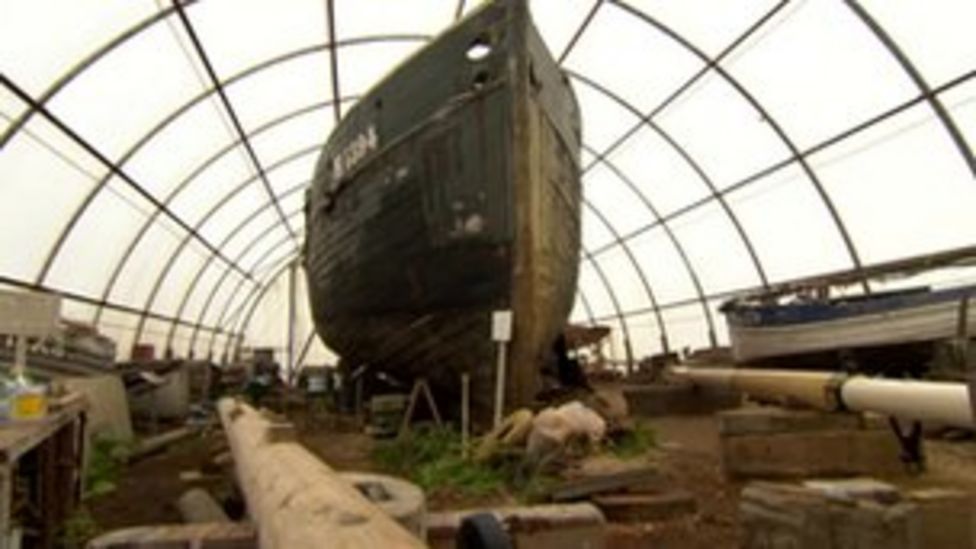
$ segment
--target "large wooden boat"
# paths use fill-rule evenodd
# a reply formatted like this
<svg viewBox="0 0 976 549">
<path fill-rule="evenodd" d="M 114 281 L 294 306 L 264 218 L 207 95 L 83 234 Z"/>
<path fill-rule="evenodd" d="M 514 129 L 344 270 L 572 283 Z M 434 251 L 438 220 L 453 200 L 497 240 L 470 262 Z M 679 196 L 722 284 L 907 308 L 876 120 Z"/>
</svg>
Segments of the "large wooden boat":
<svg viewBox="0 0 976 549">
<path fill-rule="evenodd" d="M 348 369 L 365 365 L 403 379 L 423 376 L 447 393 L 459 386 L 459 372 L 471 373 L 474 413 L 488 413 L 494 391 L 495 345 L 491 339 L 492 311 L 513 311 L 513 336 L 508 348 L 507 407 L 529 403 L 538 389 L 540 367 L 549 359 L 552 343 L 563 329 L 574 299 L 580 243 L 579 110 L 572 90 L 532 24 L 525 0 L 504 0 L 485 4 L 403 63 L 357 103 L 342 120 L 325 146 L 307 197 L 305 261 L 311 304 L 318 332 Z"/>
<path fill-rule="evenodd" d="M 829 298 L 807 293 L 791 294 L 765 298 L 761 296 L 730 301 L 722 306 L 729 328 L 733 357 L 738 362 L 778 361 L 799 366 L 808 359 L 833 358 L 835 363 L 839 353 L 863 357 L 881 366 L 925 359 L 931 343 L 959 337 L 960 326 L 971 325 L 976 317 L 976 286 L 937 289 L 919 288 L 851 297 Z"/>
</svg>

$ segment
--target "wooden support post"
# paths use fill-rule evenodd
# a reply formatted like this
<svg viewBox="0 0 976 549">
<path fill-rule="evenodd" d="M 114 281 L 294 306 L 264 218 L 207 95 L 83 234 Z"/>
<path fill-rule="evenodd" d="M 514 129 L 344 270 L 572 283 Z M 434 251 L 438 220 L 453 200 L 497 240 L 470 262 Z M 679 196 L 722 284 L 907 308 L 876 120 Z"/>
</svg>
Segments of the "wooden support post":
<svg viewBox="0 0 976 549">
<path fill-rule="evenodd" d="M 462 457 L 466 459 L 468 456 L 468 447 L 470 416 L 470 374 L 466 372 L 461 375 L 462 383 L 461 417 L 462 453 Z"/>
<path fill-rule="evenodd" d="M 221 420 L 233 454 L 238 479 L 247 504 L 249 515 L 257 526 L 260 549 L 308 549 L 322 547 L 381 547 L 385 549 L 420 548 L 423 544 L 369 501 L 325 464 L 296 442 L 271 442 L 267 434 L 270 422 L 253 408 L 231 399 L 222 399 L 218 404 Z"/>
<path fill-rule="evenodd" d="M 498 428 L 504 414 L 506 373 L 507 341 L 499 341 L 497 347 L 496 384 L 493 428 Z"/>
<path fill-rule="evenodd" d="M 433 416 L 435 423 L 438 427 L 443 427 L 443 423 L 437 406 L 426 380 L 418 377 L 415 381 L 408 400 L 408 405 L 402 420 L 398 436 L 404 436 L 410 429 L 410 424 L 416 409 L 416 404 L 422 394 L 423 395 Z"/>
</svg>

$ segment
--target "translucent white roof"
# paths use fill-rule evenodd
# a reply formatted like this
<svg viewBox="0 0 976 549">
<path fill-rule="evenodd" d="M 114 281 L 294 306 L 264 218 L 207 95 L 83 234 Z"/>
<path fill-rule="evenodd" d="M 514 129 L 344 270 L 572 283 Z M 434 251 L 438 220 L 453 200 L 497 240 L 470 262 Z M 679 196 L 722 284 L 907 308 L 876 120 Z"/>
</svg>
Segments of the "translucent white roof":
<svg viewBox="0 0 976 549">
<path fill-rule="evenodd" d="M 972 34 L 976 3 L 962 0 L 919 2 L 809 0 L 788 2 L 534 0 L 529 2 L 542 35 L 573 81 L 584 115 L 584 248 L 575 321 L 613 325 L 615 356 L 641 356 L 662 350 L 724 342 L 727 333 L 716 307 L 729 295 L 826 273 L 841 273 L 853 280 L 874 265 L 976 247 L 976 42 Z M 222 357 L 240 342 L 284 348 L 290 273 L 304 234 L 303 197 L 319 149 L 341 115 L 386 72 L 473 6 L 463 0 L 199 0 L 173 4 L 157 0 L 6 0 L 0 8 L 0 250 L 0 286 L 56 292 L 65 297 L 65 316 L 93 323 L 118 341 L 123 357 L 134 342 L 148 342 L 179 355 Z M 322 361 L 324 349 L 314 340 L 305 299 L 299 298 L 298 340 L 313 350 L 305 360 Z M 951 280 L 973 276 L 964 268 L 936 275 Z"/>
</svg>

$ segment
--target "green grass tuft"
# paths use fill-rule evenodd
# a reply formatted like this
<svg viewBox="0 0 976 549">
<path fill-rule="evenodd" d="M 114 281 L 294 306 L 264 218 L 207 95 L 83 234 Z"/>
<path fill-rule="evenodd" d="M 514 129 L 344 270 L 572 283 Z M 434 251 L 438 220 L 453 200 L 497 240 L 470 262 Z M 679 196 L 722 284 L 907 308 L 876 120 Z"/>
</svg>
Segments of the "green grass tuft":
<svg viewBox="0 0 976 549">
<path fill-rule="evenodd" d="M 628 459 L 645 455 L 647 452 L 656 446 L 656 440 L 655 431 L 645 424 L 637 421 L 632 429 L 624 432 L 609 443 L 609 449 L 612 454 L 619 458 Z"/>
</svg>

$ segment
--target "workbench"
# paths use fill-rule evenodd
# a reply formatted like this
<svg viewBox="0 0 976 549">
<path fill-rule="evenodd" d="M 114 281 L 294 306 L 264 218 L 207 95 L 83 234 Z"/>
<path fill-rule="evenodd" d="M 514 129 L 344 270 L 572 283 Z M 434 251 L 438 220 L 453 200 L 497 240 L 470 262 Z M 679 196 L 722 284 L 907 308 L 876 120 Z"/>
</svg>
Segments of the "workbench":
<svg viewBox="0 0 976 549">
<path fill-rule="evenodd" d="M 57 546 L 60 526 L 71 515 L 80 498 L 82 462 L 87 401 L 81 394 L 72 394 L 67 397 L 52 401 L 48 415 L 42 419 L 0 422 L 0 549 L 19 546 L 21 537 L 29 537 L 35 541 L 31 546 L 47 548 Z"/>
</svg>

